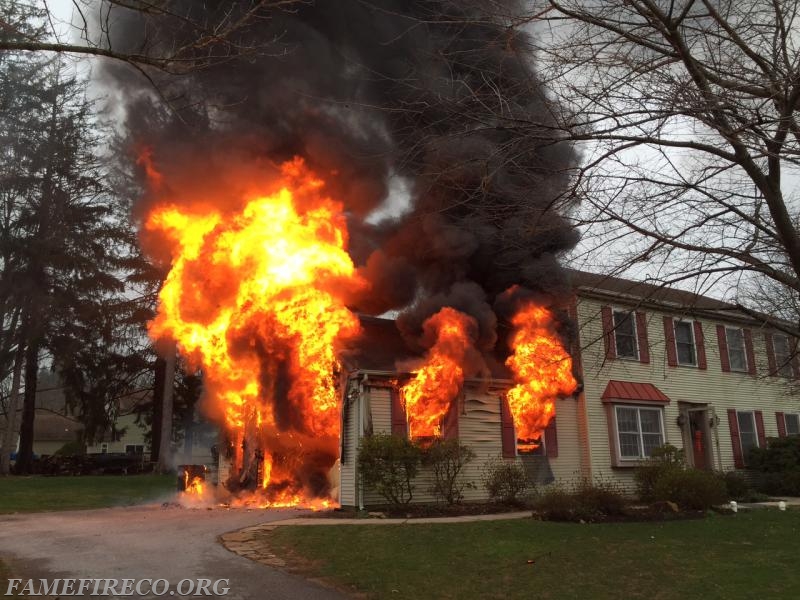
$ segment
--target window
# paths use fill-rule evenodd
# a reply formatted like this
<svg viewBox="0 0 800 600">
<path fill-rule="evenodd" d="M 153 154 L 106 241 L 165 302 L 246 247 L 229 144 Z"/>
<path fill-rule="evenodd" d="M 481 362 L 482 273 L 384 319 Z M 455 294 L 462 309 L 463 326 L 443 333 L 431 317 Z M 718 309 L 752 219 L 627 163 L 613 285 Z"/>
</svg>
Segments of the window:
<svg viewBox="0 0 800 600">
<path fill-rule="evenodd" d="M 800 435 L 800 414 L 794 413 L 785 413 L 784 416 L 786 435 L 789 436 L 796 436 Z"/>
<path fill-rule="evenodd" d="M 100 449 L 102 454 L 106 454 L 108 451 L 108 444 L 106 443 L 101 443 Z"/>
<path fill-rule="evenodd" d="M 737 417 L 739 428 L 740 443 L 744 460 L 746 465 L 751 450 L 758 447 L 758 437 L 755 423 L 754 412 L 737 412 Z"/>
<path fill-rule="evenodd" d="M 617 437 L 620 458 L 624 460 L 641 459 L 649 457 L 654 449 L 664 444 L 662 409 L 628 406 L 615 406 L 617 430 Z"/>
<path fill-rule="evenodd" d="M 125 445 L 125 454 L 143 454 L 144 450 L 144 445 Z"/>
<path fill-rule="evenodd" d="M 639 359 L 634 313 L 633 311 L 615 310 L 613 313 L 616 353 L 617 357 L 626 358 Z"/>
<path fill-rule="evenodd" d="M 678 364 L 685 365 L 697 365 L 693 330 L 693 323 L 686 321 L 675 321 L 674 325 Z"/>
<path fill-rule="evenodd" d="M 730 328 L 726 327 L 725 331 L 730 369 L 734 371 L 747 371 L 748 367 L 746 355 L 744 334 L 742 329 L 738 328 Z"/>
<path fill-rule="evenodd" d="M 773 335 L 773 346 L 777 370 L 777 373 L 782 376 L 789 377 L 793 376 L 793 370 L 791 362 L 792 356 L 790 341 L 788 336 L 779 334 Z"/>
</svg>

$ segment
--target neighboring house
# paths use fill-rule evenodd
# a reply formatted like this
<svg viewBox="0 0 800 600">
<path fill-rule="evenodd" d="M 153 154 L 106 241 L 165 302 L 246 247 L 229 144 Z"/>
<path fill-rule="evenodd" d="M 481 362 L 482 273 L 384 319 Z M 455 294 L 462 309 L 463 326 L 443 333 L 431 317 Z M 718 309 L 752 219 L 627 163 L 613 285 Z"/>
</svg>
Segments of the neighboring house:
<svg viewBox="0 0 800 600">
<path fill-rule="evenodd" d="M 94 454 L 119 453 L 143 455 L 144 461 L 149 461 L 149 447 L 146 440 L 147 427 L 142 423 L 137 423 L 137 414 L 136 410 L 139 405 L 148 401 L 150 390 L 142 390 L 127 395 L 117 400 L 112 427 L 96 434 L 94 444 L 86 444 L 86 454 Z"/>
<path fill-rule="evenodd" d="M 53 455 L 67 444 L 75 444 L 80 441 L 84 427 L 74 418 L 53 412 L 48 409 L 37 408 L 34 423 L 34 436 L 33 449 L 34 455 L 40 457 Z M 4 431 L 6 426 L 6 417 L 0 417 L 0 431 Z M 14 452 L 16 452 L 19 439 L 18 435 L 14 442 Z"/>
<path fill-rule="evenodd" d="M 491 366 L 493 380 L 466 382 L 461 396 L 441 424 L 443 437 L 458 437 L 477 454 L 464 474 L 476 485 L 464 493 L 466 501 L 486 499 L 480 476 L 489 459 L 519 460 L 537 484 L 585 478 L 613 480 L 632 491 L 634 469 L 654 448 L 668 443 L 682 449 L 690 467 L 719 470 L 745 469 L 750 448 L 764 446 L 768 437 L 800 434 L 800 396 L 794 386 L 799 373 L 795 340 L 770 328 L 729 304 L 681 291 L 585 273 L 574 273 L 575 301 L 568 310 L 577 321 L 579 338 L 572 351 L 576 374 L 583 384 L 573 396 L 557 401 L 556 417 L 544 433 L 541 448 L 534 455 L 520 453 L 503 397 L 510 384 L 503 365 Z M 356 459 L 360 437 L 377 431 L 406 436 L 406 420 L 397 390 L 398 373 L 394 366 L 409 355 L 392 321 L 364 317 L 365 344 L 346 364 L 349 374 L 343 393 L 340 487 L 340 502 L 344 507 L 380 504 L 383 499 L 359 485 Z M 430 477 L 424 470 L 416 483 L 414 501 L 426 502 L 434 500 L 428 490 Z"/>
</svg>

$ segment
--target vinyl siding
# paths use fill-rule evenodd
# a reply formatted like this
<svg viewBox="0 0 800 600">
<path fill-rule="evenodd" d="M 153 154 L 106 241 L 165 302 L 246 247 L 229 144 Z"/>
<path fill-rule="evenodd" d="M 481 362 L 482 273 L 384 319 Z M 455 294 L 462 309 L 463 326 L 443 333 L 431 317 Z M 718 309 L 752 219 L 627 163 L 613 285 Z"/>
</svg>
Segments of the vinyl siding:
<svg viewBox="0 0 800 600">
<path fill-rule="evenodd" d="M 488 462 L 501 459 L 502 453 L 500 404 L 498 391 L 481 389 L 476 385 L 467 385 L 465 391 L 462 408 L 459 418 L 459 436 L 462 442 L 475 452 L 475 459 L 465 467 L 464 476 L 474 486 L 464 490 L 464 501 L 486 501 L 488 496 L 482 482 L 484 471 Z M 558 410 L 564 410 L 564 427 L 558 421 L 559 457 L 551 460 L 551 467 L 556 477 L 575 478 L 576 465 L 580 462 L 577 438 L 576 402 L 569 399 L 559 402 Z M 391 432 L 391 402 L 388 388 L 368 386 L 361 396 L 362 400 L 368 401 L 371 408 L 373 428 L 374 433 Z M 430 490 L 433 482 L 432 473 L 423 466 L 414 482 L 413 503 L 433 503 L 437 500 Z M 385 500 L 373 491 L 364 490 L 364 503 L 366 507 L 384 504 Z M 342 469 L 342 490 L 347 489 L 346 478 L 353 475 Z"/>
<path fill-rule="evenodd" d="M 663 316 L 678 318 L 683 315 L 665 310 L 637 309 L 646 313 L 650 351 L 650 364 L 620 359 L 605 361 L 602 325 L 600 315 L 601 307 L 608 304 L 617 307 L 624 305 L 584 297 L 578 299 L 578 313 L 580 328 L 589 455 L 592 476 L 615 478 L 628 487 L 633 488 L 632 469 L 613 467 L 606 410 L 601 397 L 609 380 L 645 382 L 655 385 L 672 400 L 664 409 L 665 442 L 684 448 L 684 433 L 677 423 L 680 402 L 707 403 L 709 411 L 715 412 L 720 424 L 711 430 L 713 461 L 715 469 L 730 470 L 734 468 L 733 454 L 727 414 L 728 408 L 743 411 L 762 410 L 766 437 L 778 436 L 775 411 L 797 412 L 800 408 L 800 399 L 791 393 L 785 379 L 767 376 L 767 357 L 763 330 L 751 328 L 758 375 L 754 377 L 746 373 L 722 372 L 716 326 L 726 321 L 685 316 L 685 320 L 698 320 L 704 330 L 707 370 L 691 366 L 670 367 L 667 362 Z M 559 436 L 562 422 L 559 418 Z"/>
<path fill-rule="evenodd" d="M 357 505 L 356 487 L 355 483 L 359 430 L 359 399 L 358 395 L 353 395 L 351 400 L 346 404 L 342 427 L 343 443 L 343 455 L 340 459 L 340 481 L 339 500 L 341 505 L 353 507 Z M 355 382 L 351 382 L 348 392 L 345 397 L 350 396 L 351 391 L 357 392 L 359 385 Z"/>
</svg>

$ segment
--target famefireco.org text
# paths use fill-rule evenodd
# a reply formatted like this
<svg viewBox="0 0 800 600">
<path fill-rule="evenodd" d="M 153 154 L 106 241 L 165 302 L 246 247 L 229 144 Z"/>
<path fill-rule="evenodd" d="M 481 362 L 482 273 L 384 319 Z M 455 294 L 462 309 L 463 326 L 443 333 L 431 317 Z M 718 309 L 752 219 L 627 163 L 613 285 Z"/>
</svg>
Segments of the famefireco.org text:
<svg viewBox="0 0 800 600">
<path fill-rule="evenodd" d="M 230 588 L 228 579 L 213 580 L 204 578 L 192 579 L 182 579 L 174 585 L 166 579 L 138 579 L 67 578 L 63 579 L 9 579 L 5 596 L 114 596 L 118 597 L 155 596 L 226 596 Z"/>
</svg>

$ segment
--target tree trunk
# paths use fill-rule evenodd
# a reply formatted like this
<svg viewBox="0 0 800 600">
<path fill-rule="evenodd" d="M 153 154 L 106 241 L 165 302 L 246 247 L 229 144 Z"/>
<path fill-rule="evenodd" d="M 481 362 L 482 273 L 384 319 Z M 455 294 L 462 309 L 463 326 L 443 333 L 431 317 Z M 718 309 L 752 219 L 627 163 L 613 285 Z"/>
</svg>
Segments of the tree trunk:
<svg viewBox="0 0 800 600">
<path fill-rule="evenodd" d="M 167 473 L 173 470 L 171 446 L 172 436 L 172 428 L 174 385 L 176 362 L 176 347 L 172 342 L 165 358 L 166 362 L 163 392 L 163 400 L 158 467 L 158 471 L 162 473 Z"/>
<path fill-rule="evenodd" d="M 17 414 L 20 408 L 20 395 L 19 393 L 21 380 L 22 368 L 25 356 L 25 346 L 20 343 L 17 348 L 13 370 L 11 391 L 7 416 L 7 426 L 2 439 L 2 445 L 0 448 L 0 475 L 4 476 L 10 474 L 10 455 L 14 448 L 15 444 L 15 437 L 18 431 L 17 424 Z"/>
<path fill-rule="evenodd" d="M 183 459 L 185 463 L 192 464 L 193 462 L 193 438 L 194 416 L 194 406 L 191 406 L 186 409 L 183 424 L 184 436 Z"/>
<path fill-rule="evenodd" d="M 20 446 L 14 471 L 18 474 L 32 474 L 33 465 L 34 422 L 35 416 L 38 371 L 39 345 L 38 341 L 29 343 L 25 352 L 25 384 L 22 419 L 20 431 Z"/>
<path fill-rule="evenodd" d="M 163 408 L 164 389 L 164 385 L 166 366 L 166 362 L 164 358 L 157 356 L 154 366 L 153 409 L 152 415 L 151 434 L 151 462 L 158 462 L 161 440 L 161 432 Z"/>
</svg>

